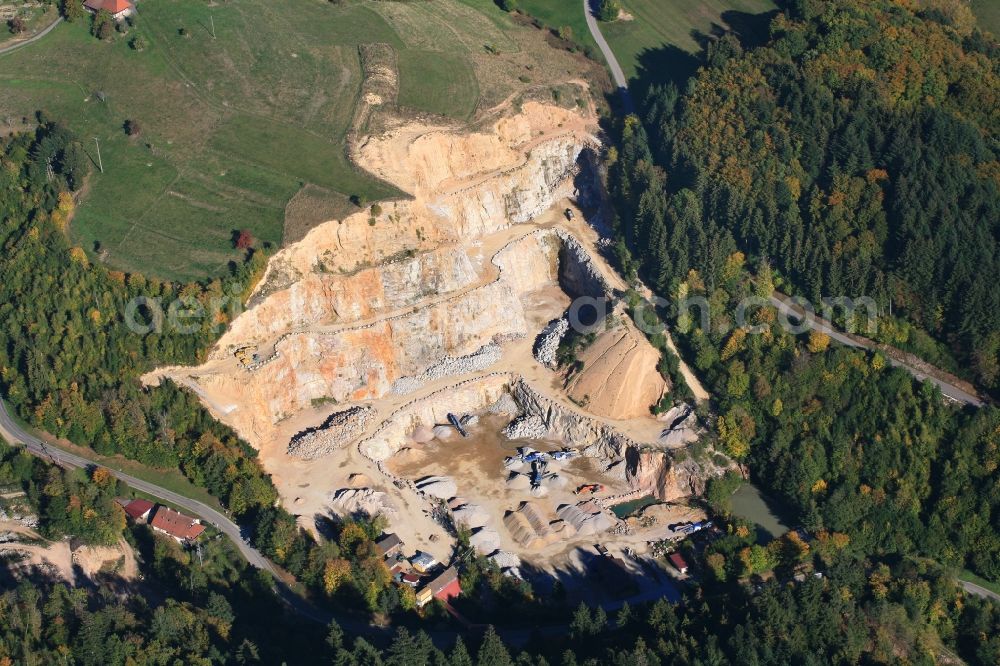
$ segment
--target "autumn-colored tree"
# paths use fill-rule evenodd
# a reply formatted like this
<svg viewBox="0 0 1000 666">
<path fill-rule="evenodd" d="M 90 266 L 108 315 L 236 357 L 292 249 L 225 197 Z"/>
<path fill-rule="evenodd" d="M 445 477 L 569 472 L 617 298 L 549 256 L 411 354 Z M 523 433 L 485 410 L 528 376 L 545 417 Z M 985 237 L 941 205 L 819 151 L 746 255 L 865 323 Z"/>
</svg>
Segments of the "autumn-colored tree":
<svg viewBox="0 0 1000 666">
<path fill-rule="evenodd" d="M 252 247 L 254 243 L 254 239 L 250 231 L 246 229 L 242 229 L 238 233 L 234 242 L 235 248 L 245 250 Z"/>
<path fill-rule="evenodd" d="M 814 329 L 810 331 L 808 338 L 807 349 L 812 353 L 822 353 L 828 348 L 830 341 L 830 337 L 826 334 L 818 330 Z"/>
<path fill-rule="evenodd" d="M 323 571 L 323 588 L 326 594 L 330 596 L 334 595 L 340 588 L 345 581 L 349 580 L 351 573 L 351 565 L 349 561 L 339 558 L 334 558 L 326 561 Z"/>
</svg>

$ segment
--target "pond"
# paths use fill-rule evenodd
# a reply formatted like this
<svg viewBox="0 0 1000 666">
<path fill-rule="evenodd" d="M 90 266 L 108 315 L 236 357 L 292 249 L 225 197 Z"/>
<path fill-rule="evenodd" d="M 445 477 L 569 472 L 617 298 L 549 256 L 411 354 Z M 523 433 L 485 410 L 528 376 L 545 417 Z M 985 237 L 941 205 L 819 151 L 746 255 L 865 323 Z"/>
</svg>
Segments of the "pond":
<svg viewBox="0 0 1000 666">
<path fill-rule="evenodd" d="M 624 518 L 637 512 L 647 506 L 660 503 L 660 500 L 650 494 L 642 497 L 611 506 L 610 509 L 618 518 Z"/>
<path fill-rule="evenodd" d="M 762 494 L 758 488 L 749 483 L 744 483 L 733 494 L 731 500 L 732 513 L 736 516 L 753 522 L 757 527 L 757 539 L 761 544 L 785 533 L 790 529 L 782 520 L 779 514 L 784 513 L 780 504 Z"/>
</svg>

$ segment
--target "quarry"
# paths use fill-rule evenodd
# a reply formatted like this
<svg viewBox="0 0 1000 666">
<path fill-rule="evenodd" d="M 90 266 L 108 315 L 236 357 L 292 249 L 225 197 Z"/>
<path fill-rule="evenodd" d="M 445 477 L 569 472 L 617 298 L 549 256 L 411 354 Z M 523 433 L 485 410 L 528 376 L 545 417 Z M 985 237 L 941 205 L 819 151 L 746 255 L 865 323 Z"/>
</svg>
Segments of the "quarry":
<svg viewBox="0 0 1000 666">
<path fill-rule="evenodd" d="M 255 447 L 288 509 L 305 529 L 315 530 L 317 519 L 334 515 L 383 515 L 406 546 L 448 562 L 460 531 L 474 548 L 506 570 L 525 565 L 550 572 L 578 566 L 577 550 L 601 543 L 641 551 L 669 534 L 668 523 L 702 516 L 684 500 L 703 491 L 707 479 L 724 472 L 717 457 L 692 457 L 686 451 L 704 431 L 692 404 L 679 403 L 658 416 L 651 409 L 672 389 L 657 369 L 661 355 L 628 316 L 622 300 L 628 287 L 607 261 L 601 233 L 604 205 L 598 158 L 601 148 L 594 111 L 528 100 L 468 129 L 406 120 L 354 141 L 354 162 L 409 194 L 411 198 L 379 203 L 312 229 L 303 239 L 276 252 L 245 308 L 199 367 L 165 367 L 143 378 L 152 385 L 167 378 L 195 392 L 210 411 Z M 561 343 L 572 333 L 568 314 L 582 298 L 599 310 L 571 369 L 557 363 Z M 645 496 L 661 502 L 643 519 L 622 520 L 611 511 L 613 505 Z M 695 396 L 705 394 L 685 366 Z"/>
</svg>

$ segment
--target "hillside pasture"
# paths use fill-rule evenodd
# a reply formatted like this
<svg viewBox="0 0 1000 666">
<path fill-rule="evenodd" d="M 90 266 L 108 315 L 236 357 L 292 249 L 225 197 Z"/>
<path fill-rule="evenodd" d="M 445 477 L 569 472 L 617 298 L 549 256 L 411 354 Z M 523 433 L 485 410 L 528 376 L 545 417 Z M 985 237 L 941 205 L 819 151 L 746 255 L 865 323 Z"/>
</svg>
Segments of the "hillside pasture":
<svg viewBox="0 0 1000 666">
<path fill-rule="evenodd" d="M 636 77 L 645 58 L 647 67 L 654 62 L 657 66 L 670 67 L 669 59 L 649 58 L 649 54 L 665 47 L 689 54 L 696 54 L 701 50 L 703 38 L 721 29 L 731 29 L 745 37 L 748 30 L 759 30 L 758 21 L 747 20 L 751 17 L 775 10 L 777 6 L 770 0 L 622 0 L 623 9 L 631 15 L 633 19 L 600 24 L 602 31 L 628 78 Z"/>
<path fill-rule="evenodd" d="M 71 228 L 72 240 L 112 268 L 181 281 L 217 276 L 244 256 L 232 244 L 233 231 L 246 228 L 260 244 L 299 238 L 325 214 L 357 210 L 344 204 L 354 195 L 371 202 L 405 194 L 349 162 L 347 144 L 362 90 L 361 45 L 377 43 L 396 52 L 399 112 L 442 116 L 461 121 L 532 88 L 580 75 L 590 66 L 546 45 L 535 29 L 518 25 L 491 3 L 474 0 L 428 0 L 419 4 L 362 0 L 342 4 L 305 0 L 292 5 L 254 0 L 211 4 L 200 0 L 156 1 L 139 4 L 135 26 L 105 42 L 90 35 L 90 17 L 61 25 L 41 40 L 0 57 L 0 117 L 9 129 L 31 127 L 37 110 L 65 123 L 82 138 L 95 166 L 81 194 Z M 295 214 L 295 229 L 289 234 L 283 228 L 289 210 Z M 125 121 L 135 121 L 142 131 L 126 137 Z M 142 51 L 129 47 L 137 35 L 146 43 Z M 105 172 L 97 170 L 97 139 Z M 307 187 L 309 193 L 289 208 L 289 203 Z"/>
</svg>

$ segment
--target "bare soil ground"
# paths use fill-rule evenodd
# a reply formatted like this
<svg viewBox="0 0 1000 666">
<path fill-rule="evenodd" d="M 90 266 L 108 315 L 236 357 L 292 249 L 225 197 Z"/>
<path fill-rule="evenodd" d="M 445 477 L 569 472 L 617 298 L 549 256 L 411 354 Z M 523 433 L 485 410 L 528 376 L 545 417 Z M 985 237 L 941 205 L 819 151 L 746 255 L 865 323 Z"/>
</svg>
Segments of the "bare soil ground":
<svg viewBox="0 0 1000 666">
<path fill-rule="evenodd" d="M 54 573 L 69 583 L 77 583 L 77 572 L 90 579 L 94 579 L 99 573 L 112 573 L 126 580 L 135 580 L 138 574 L 138 566 L 133 549 L 124 539 L 120 539 L 118 544 L 112 547 L 100 546 L 83 546 L 72 551 L 69 541 L 46 542 L 34 531 L 16 522 L 10 521 L 0 521 L 0 532 L 13 532 L 23 535 L 23 539 L 33 543 L 24 543 L 17 541 L 0 543 L 0 554 L 14 553 L 25 556 L 12 568 L 16 570 L 20 568 L 40 567 Z"/>
</svg>

